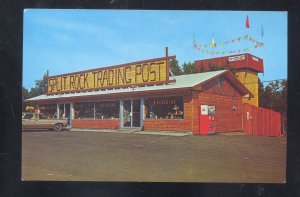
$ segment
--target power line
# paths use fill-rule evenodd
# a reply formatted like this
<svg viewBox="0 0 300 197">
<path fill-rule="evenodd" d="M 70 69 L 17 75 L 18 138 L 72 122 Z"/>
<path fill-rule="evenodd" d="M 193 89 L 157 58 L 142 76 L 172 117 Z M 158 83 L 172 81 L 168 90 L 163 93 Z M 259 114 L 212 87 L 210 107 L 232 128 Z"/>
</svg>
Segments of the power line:
<svg viewBox="0 0 300 197">
<path fill-rule="evenodd" d="M 283 79 L 279 79 L 264 81 L 260 81 L 261 83 L 265 83 L 275 81 L 282 81 L 287 79 L 285 78 Z M 259 83 L 257 82 L 251 82 L 247 83 L 242 83 L 244 84 L 248 84 Z"/>
</svg>

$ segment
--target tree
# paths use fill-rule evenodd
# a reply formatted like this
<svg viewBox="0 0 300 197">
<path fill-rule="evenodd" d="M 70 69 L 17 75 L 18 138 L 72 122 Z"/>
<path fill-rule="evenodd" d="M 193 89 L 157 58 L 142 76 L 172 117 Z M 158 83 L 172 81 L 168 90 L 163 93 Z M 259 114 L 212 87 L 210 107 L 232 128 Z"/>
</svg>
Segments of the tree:
<svg viewBox="0 0 300 197">
<path fill-rule="evenodd" d="M 23 100 L 30 98 L 28 97 L 29 93 L 28 89 L 27 89 L 24 87 L 22 87 L 22 101 L 25 101 Z"/>
<path fill-rule="evenodd" d="M 208 64 L 209 71 L 212 71 L 223 70 L 223 69 L 222 65 L 214 64 L 210 62 Z"/>
<path fill-rule="evenodd" d="M 48 75 L 47 77 L 48 74 L 46 73 L 42 76 L 44 77 L 40 80 L 36 80 L 35 83 L 36 89 L 37 87 L 37 92 L 41 94 L 43 94 L 47 92 L 47 88 L 48 84 L 47 79 Z"/>
<path fill-rule="evenodd" d="M 181 75 L 183 74 L 182 69 L 181 69 L 177 60 L 178 59 L 171 59 L 169 62 L 171 73 L 172 71 L 173 75 L 178 76 L 176 75 Z"/>
<path fill-rule="evenodd" d="M 22 87 L 22 98 L 23 100 L 37 96 L 44 94 L 47 92 L 47 84 L 48 86 L 47 79 L 47 73 L 45 73 L 42 79 L 38 80 L 35 81 L 35 87 L 31 88 L 29 92 L 25 87 Z"/>
<path fill-rule="evenodd" d="M 186 63 L 185 61 L 184 64 L 182 66 L 183 74 L 190 74 L 195 73 L 195 64 L 190 62 Z"/>
<path fill-rule="evenodd" d="M 264 87 L 262 83 L 259 80 L 259 106 L 261 107 L 270 109 L 276 111 L 280 113 L 282 118 L 282 125 L 284 133 L 286 130 L 287 118 L 287 80 L 282 80 L 280 83 L 277 79 L 276 81 L 271 82 L 267 85 Z"/>
<path fill-rule="evenodd" d="M 258 92 L 259 106 L 260 106 L 262 107 L 266 105 L 265 101 L 266 99 L 264 98 L 265 94 L 264 95 L 265 88 L 264 90 L 264 85 L 258 77 Z"/>
<path fill-rule="evenodd" d="M 287 84 L 287 80 L 283 80 L 282 79 L 281 84 L 282 89 L 280 93 L 281 95 L 282 101 L 281 99 L 282 105 L 282 114 L 281 112 L 282 120 L 282 125 L 284 133 L 286 133 L 287 127 L 287 87 L 288 89 Z"/>
</svg>

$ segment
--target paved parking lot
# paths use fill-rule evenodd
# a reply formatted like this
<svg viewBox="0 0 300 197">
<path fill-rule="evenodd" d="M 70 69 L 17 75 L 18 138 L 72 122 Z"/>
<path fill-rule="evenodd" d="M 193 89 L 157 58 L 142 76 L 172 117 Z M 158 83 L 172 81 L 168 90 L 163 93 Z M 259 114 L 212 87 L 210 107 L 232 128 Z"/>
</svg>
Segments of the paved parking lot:
<svg viewBox="0 0 300 197">
<path fill-rule="evenodd" d="M 97 181 L 176 182 L 212 182 L 277 183 L 285 183 L 286 153 L 286 138 L 242 136 L 224 136 L 220 135 L 208 136 L 186 136 L 180 137 L 156 135 L 144 135 L 133 133 L 112 133 L 69 131 L 60 132 L 38 131 L 22 131 L 22 180 Z"/>
</svg>

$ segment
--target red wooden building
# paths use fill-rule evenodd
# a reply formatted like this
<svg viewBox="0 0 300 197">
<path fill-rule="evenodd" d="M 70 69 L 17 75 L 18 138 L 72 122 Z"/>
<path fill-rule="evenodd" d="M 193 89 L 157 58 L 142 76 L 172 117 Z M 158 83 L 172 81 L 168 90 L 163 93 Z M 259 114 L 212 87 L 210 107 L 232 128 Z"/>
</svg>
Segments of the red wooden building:
<svg viewBox="0 0 300 197">
<path fill-rule="evenodd" d="M 271 116 L 278 119 L 278 115 L 262 109 L 258 111 L 252 107 L 245 108 L 244 103 L 254 98 L 258 94 L 253 94 L 253 89 L 246 87 L 243 83 L 250 71 L 257 73 L 263 71 L 262 60 L 249 54 L 225 57 L 207 60 L 196 61 L 196 68 L 202 71 L 207 71 L 211 62 L 221 64 L 228 62 L 238 70 L 238 76 L 234 76 L 231 72 L 224 70 L 197 73 L 188 75 L 174 76 L 169 76 L 169 60 L 176 56 L 169 56 L 166 50 L 166 57 L 159 58 L 112 66 L 93 69 L 77 72 L 62 74 L 48 77 L 48 93 L 26 100 L 31 103 L 49 118 L 69 118 L 69 127 L 74 128 L 122 129 L 129 128 L 138 128 L 146 130 L 152 130 L 163 131 L 167 130 L 192 132 L 194 134 L 206 134 L 218 132 L 243 131 L 250 135 L 265 135 L 278 136 L 280 132 L 272 127 L 260 126 L 267 121 L 272 124 L 273 119 L 267 118 Z M 267 115 L 260 115 L 262 111 L 266 111 Z M 263 129 L 260 133 L 257 129 Z"/>
<path fill-rule="evenodd" d="M 247 54 L 242 54 L 215 58 L 200 60 L 195 61 L 195 68 L 196 72 L 205 72 L 221 68 L 226 69 L 230 69 L 234 70 L 236 78 L 242 83 L 243 83 L 248 90 L 255 96 L 251 99 L 245 98 L 243 99 L 243 103 L 247 103 L 255 106 L 259 106 L 258 94 L 258 73 L 264 72 L 263 59 L 262 59 L 251 54 L 245 53 Z"/>
<path fill-rule="evenodd" d="M 228 71 L 224 70 L 209 72 L 177 76 L 169 76 L 169 59 L 176 57 L 165 55 L 167 57 L 130 63 L 117 66 L 95 69 L 74 73 L 70 73 L 48 77 L 48 93 L 27 100 L 27 102 L 35 103 L 38 108 L 49 117 L 64 118 L 69 118 L 69 127 L 76 128 L 109 128 L 113 129 L 134 127 L 146 130 L 161 130 L 184 131 L 191 132 L 194 134 L 206 134 L 212 132 L 242 131 L 243 127 L 242 112 L 243 114 L 242 101 L 243 96 L 254 97 L 247 88 L 234 76 Z"/>
<path fill-rule="evenodd" d="M 247 53 L 243 54 L 207 59 L 195 61 L 195 66 L 196 72 L 208 72 L 208 71 L 221 68 L 230 70 L 234 73 L 236 78 L 252 93 L 253 97 L 247 97 L 242 98 L 243 107 L 243 114 L 239 114 L 243 117 L 242 126 L 244 132 L 249 135 L 268 136 L 280 136 L 281 132 L 281 120 L 280 113 L 270 110 L 259 107 L 258 77 L 258 73 L 264 72 L 263 59 Z M 230 118 L 230 119 L 234 125 L 233 119 Z M 238 119 L 236 117 L 235 121 Z"/>
</svg>

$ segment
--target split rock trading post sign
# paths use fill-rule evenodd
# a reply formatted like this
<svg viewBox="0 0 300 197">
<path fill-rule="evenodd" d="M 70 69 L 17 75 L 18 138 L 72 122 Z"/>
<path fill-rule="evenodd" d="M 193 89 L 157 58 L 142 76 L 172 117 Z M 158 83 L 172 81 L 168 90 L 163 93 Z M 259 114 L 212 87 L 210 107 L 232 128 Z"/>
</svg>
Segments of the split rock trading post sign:
<svg viewBox="0 0 300 197">
<path fill-rule="evenodd" d="M 108 89 L 113 88 L 128 87 L 134 85 L 146 85 L 163 83 L 169 81 L 169 67 L 168 60 L 176 57 L 174 56 L 166 58 L 166 57 L 149 60 L 142 61 L 121 65 L 116 66 L 106 67 L 78 72 L 59 75 L 53 76 L 48 76 L 48 94 L 56 94 L 72 92 L 78 92 L 94 90 Z"/>
</svg>

